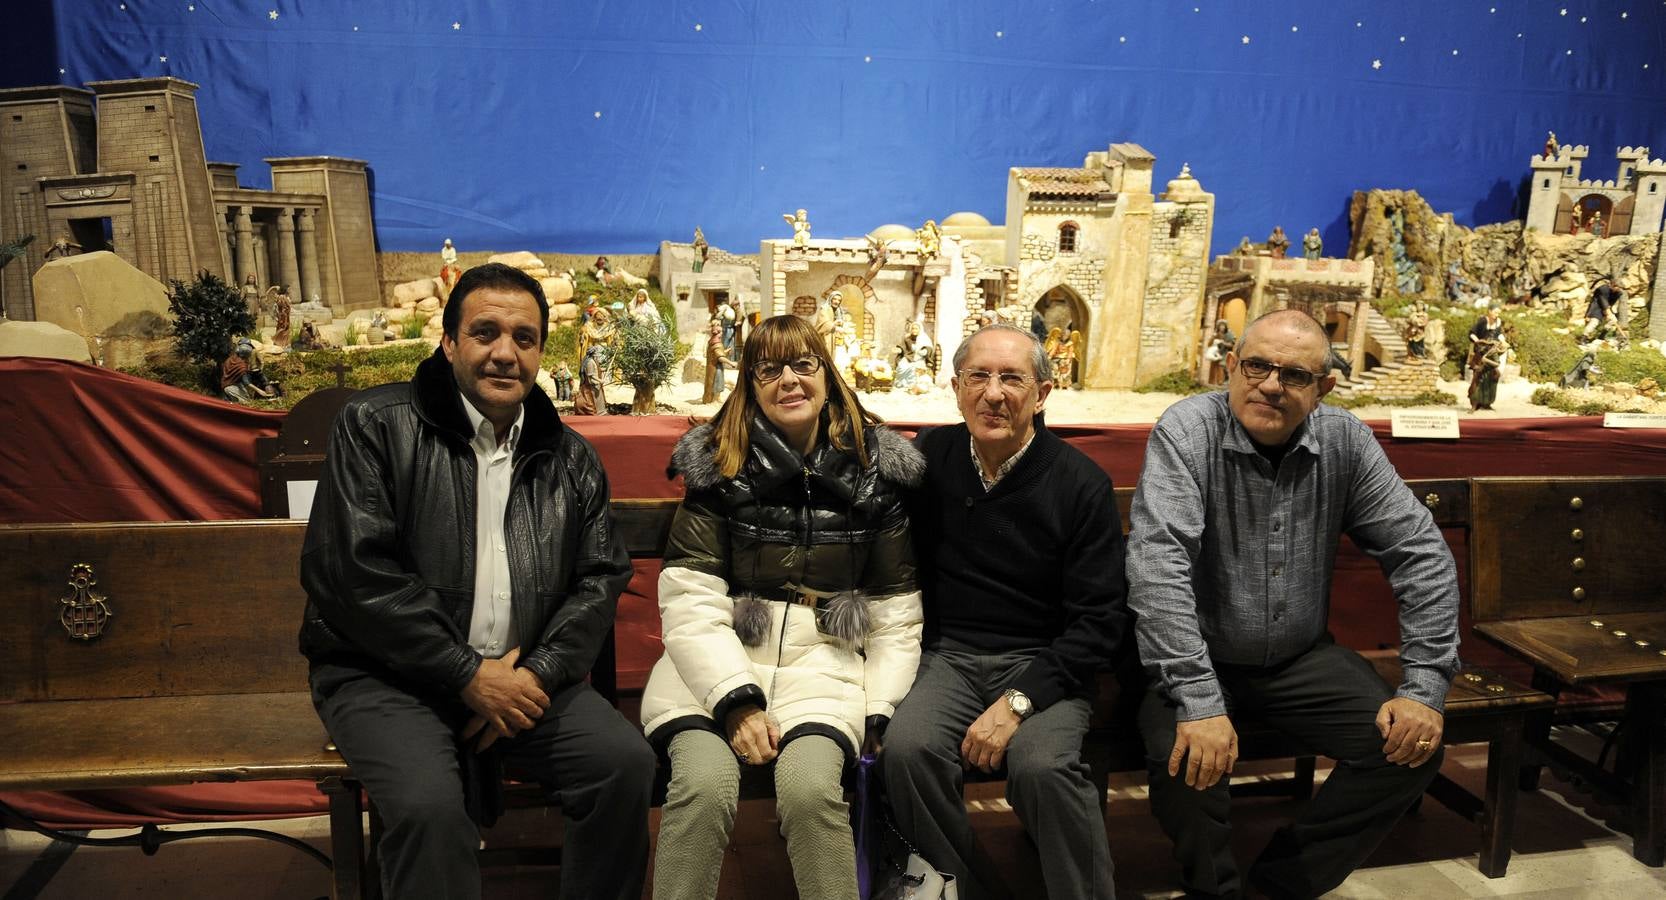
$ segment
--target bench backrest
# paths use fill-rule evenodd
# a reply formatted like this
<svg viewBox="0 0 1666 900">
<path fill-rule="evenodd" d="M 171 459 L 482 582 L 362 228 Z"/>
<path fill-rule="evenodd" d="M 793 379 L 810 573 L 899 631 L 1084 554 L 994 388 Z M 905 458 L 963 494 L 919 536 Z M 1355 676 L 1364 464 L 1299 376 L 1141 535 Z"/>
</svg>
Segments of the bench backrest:
<svg viewBox="0 0 1666 900">
<path fill-rule="evenodd" d="M 0 702 L 290 691 L 304 689 L 306 665 L 296 650 L 296 634 L 305 597 L 298 583 L 298 563 L 305 522 L 267 519 L 246 522 L 0 525 L 0 647 Z M 616 534 L 633 558 L 658 558 L 662 553 L 679 502 L 677 498 L 614 500 Z M 1410 482 L 1444 525 L 1463 524 L 1467 514 L 1467 483 L 1461 480 Z M 71 625 L 90 633 L 102 615 L 94 595 L 101 595 L 109 616 L 98 636 L 78 640 L 63 623 L 67 600 L 79 608 L 68 612 Z M 597 665 L 598 689 L 610 690 L 614 664 L 610 645 Z M 78 563 L 89 566 L 92 583 L 80 590 L 71 582 Z M 1133 488 L 1120 488 L 1116 496 L 1125 529 Z"/>
<path fill-rule="evenodd" d="M 298 563 L 305 523 L 277 520 L 204 523 L 144 523 L 0 526 L 0 701 L 91 699 L 297 690 L 305 685 L 306 667 L 295 646 L 304 596 L 298 581 Z M 92 583 L 78 589 L 73 570 L 84 563 Z M 65 617 L 89 638 L 77 639 L 64 624 Z"/>
<path fill-rule="evenodd" d="M 1616 477 L 1564 478 L 1494 477 L 1471 479 L 1470 502 L 1474 521 L 1470 534 L 1471 609 L 1474 621 L 1605 614 L 1666 610 L 1666 478 Z"/>
</svg>

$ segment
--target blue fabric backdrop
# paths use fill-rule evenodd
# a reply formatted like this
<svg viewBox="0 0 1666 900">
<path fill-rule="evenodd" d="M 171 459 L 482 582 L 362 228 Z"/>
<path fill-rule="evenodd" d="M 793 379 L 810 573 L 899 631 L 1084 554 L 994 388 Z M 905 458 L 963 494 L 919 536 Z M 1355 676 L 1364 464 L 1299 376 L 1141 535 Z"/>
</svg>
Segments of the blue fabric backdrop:
<svg viewBox="0 0 1666 900">
<path fill-rule="evenodd" d="M 1466 225 L 1513 218 L 1528 159 L 1552 128 L 1564 142 L 1591 145 L 1587 177 L 1613 177 L 1612 151 L 1621 144 L 1649 144 L 1666 157 L 1666 5 L 1658 0 L 1432 0 L 1260 3 L 1247 0 L 943 0 L 805 3 L 798 0 L 621 0 L 615 2 L 446 0 L 16 0 L 0 72 L 7 86 L 169 74 L 196 82 L 209 158 L 242 163 L 245 183 L 266 187 L 263 156 L 333 154 L 371 161 L 378 237 L 383 250 L 434 250 L 447 235 L 461 247 L 651 253 L 660 239 L 687 240 L 697 222 L 716 246 L 753 253 L 760 238 L 787 235 L 780 213 L 807 206 L 817 236 L 856 236 L 888 221 L 911 225 L 964 208 L 1002 222 L 1007 167 L 1069 165 L 1113 141 L 1138 142 L 1157 155 L 1159 184 L 1186 163 L 1218 200 L 1216 251 L 1281 224 L 1293 235 L 1317 225 L 1334 253 L 1347 244 L 1346 203 L 1355 188 L 1412 188 Z"/>
</svg>

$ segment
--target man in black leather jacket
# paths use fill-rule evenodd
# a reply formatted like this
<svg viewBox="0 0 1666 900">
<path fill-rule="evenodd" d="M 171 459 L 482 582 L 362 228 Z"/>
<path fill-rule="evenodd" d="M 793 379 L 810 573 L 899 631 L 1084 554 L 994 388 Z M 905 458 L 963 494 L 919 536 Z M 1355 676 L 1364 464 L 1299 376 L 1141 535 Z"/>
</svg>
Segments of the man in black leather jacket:
<svg viewBox="0 0 1666 900">
<path fill-rule="evenodd" d="M 591 445 L 564 425 L 535 381 L 549 312 L 538 281 L 508 266 L 489 264 L 464 273 L 450 297 L 439 351 L 421 364 L 411 382 L 373 387 L 350 400 L 335 422 L 305 541 L 300 575 L 309 599 L 300 635 L 301 651 L 310 659 L 313 700 L 332 738 L 379 809 L 386 828 L 380 845 L 384 886 L 391 897 L 472 898 L 480 895 L 476 823 L 490 819 L 499 763 L 556 787 L 566 825 L 561 897 L 639 897 L 646 873 L 648 806 L 655 758 L 641 735 L 584 681 L 613 622 L 616 599 L 632 572 L 628 555 L 612 538 L 607 478 Z"/>
</svg>

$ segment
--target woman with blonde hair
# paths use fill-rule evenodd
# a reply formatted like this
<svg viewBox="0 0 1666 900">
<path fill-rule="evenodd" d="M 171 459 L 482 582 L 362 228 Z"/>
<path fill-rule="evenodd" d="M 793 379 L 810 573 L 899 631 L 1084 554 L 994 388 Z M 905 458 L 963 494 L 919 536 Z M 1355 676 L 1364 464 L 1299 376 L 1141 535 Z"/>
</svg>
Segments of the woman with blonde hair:
<svg viewBox="0 0 1666 900">
<path fill-rule="evenodd" d="M 841 774 L 861 749 L 874 750 L 895 706 L 910 688 L 919 661 L 922 613 L 902 494 L 923 476 L 924 460 L 907 440 L 880 425 L 843 381 L 813 325 L 786 314 L 762 322 L 743 345 L 737 385 L 712 421 L 691 430 L 674 449 L 670 469 L 685 478 L 686 495 L 672 526 L 658 587 L 665 652 L 651 673 L 641 706 L 644 731 L 671 762 L 671 778 L 660 829 L 654 880 L 655 898 L 713 898 L 736 812 L 741 766 L 773 765 L 778 810 L 800 897 L 854 898 L 857 894 L 854 848 Z"/>
</svg>

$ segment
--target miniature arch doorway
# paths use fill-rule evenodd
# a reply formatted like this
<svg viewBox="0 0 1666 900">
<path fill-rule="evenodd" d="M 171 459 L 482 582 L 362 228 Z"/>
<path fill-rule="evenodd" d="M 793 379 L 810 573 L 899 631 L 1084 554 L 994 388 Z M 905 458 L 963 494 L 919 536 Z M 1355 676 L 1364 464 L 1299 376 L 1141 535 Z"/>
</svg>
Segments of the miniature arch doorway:
<svg viewBox="0 0 1666 900">
<path fill-rule="evenodd" d="M 1600 236 L 1606 237 L 1613 232 L 1614 206 L 1612 200 L 1601 194 L 1592 193 L 1579 198 L 1574 205 L 1579 219 L 1573 233 L 1593 233 L 1593 220 L 1596 219 L 1596 228 L 1600 230 Z"/>
<path fill-rule="evenodd" d="M 1090 310 L 1077 292 L 1067 285 L 1060 284 L 1043 293 L 1035 303 L 1034 310 L 1042 319 L 1043 329 L 1041 336 L 1044 340 L 1056 327 L 1062 337 L 1068 339 L 1072 330 L 1079 331 L 1085 336 L 1090 334 Z M 1075 364 L 1078 373 L 1087 371 L 1087 351 L 1085 345 L 1082 352 L 1083 358 L 1076 359 Z"/>
</svg>

